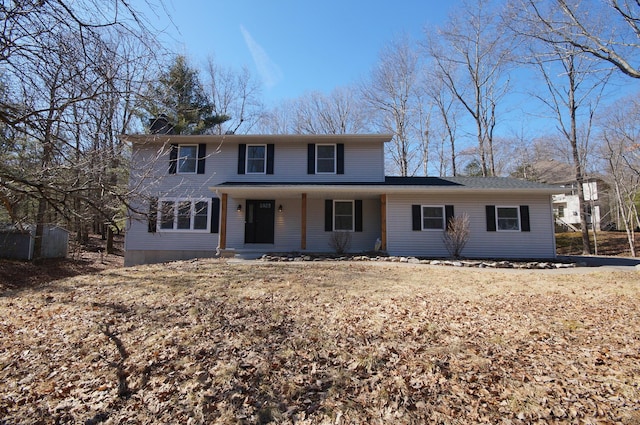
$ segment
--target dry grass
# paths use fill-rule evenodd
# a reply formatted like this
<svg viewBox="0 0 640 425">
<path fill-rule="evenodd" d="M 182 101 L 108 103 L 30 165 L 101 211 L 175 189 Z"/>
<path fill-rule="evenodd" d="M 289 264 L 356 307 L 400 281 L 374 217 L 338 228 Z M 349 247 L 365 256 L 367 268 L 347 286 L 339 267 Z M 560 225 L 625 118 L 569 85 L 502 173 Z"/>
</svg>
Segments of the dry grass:
<svg viewBox="0 0 640 425">
<path fill-rule="evenodd" d="M 470 270 L 385 263 L 230 264 L 209 260 L 112 270 L 58 281 L 37 289 L 6 291 L 0 299 L 0 423 L 332 423 L 640 423 L 640 293 L 638 273 L 589 270 L 580 273 Z"/>
</svg>

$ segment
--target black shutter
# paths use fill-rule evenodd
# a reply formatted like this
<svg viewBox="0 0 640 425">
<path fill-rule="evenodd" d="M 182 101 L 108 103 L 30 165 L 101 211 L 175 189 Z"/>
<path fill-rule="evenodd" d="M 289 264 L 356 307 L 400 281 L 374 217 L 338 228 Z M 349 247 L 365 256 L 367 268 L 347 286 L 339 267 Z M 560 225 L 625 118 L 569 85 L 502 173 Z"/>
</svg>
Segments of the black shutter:
<svg viewBox="0 0 640 425">
<path fill-rule="evenodd" d="M 266 174 L 274 174 L 274 144 L 267 144 L 267 153 L 266 151 L 267 159 L 266 157 L 267 165 Z"/>
<path fill-rule="evenodd" d="M 418 231 L 422 230 L 421 215 L 421 206 L 419 205 L 412 205 L 412 228 L 414 231 Z"/>
<path fill-rule="evenodd" d="M 210 233 L 219 233 L 220 211 L 220 198 L 212 198 L 211 215 L 211 221 L 210 226 L 211 228 Z"/>
<path fill-rule="evenodd" d="M 454 216 L 454 206 L 452 205 L 445 205 L 445 229 L 449 229 L 451 225 L 451 220 Z"/>
<path fill-rule="evenodd" d="M 496 211 L 495 206 L 491 205 L 488 205 L 484 208 L 486 208 L 486 225 L 487 231 L 496 231 Z"/>
<path fill-rule="evenodd" d="M 148 220 L 148 232 L 155 233 L 157 228 L 157 220 L 158 202 L 158 198 L 154 197 L 150 199 L 149 207 Z"/>
<path fill-rule="evenodd" d="M 245 170 L 246 150 L 246 144 L 239 144 L 238 155 L 237 173 L 240 174 L 245 174 Z"/>
<path fill-rule="evenodd" d="M 337 144 L 336 154 L 337 170 L 337 174 L 344 174 L 344 144 Z"/>
<path fill-rule="evenodd" d="M 307 173 L 310 174 L 315 174 L 315 144 L 308 144 L 308 169 Z"/>
<path fill-rule="evenodd" d="M 328 199 L 326 200 L 325 201 L 325 231 L 329 231 L 327 232 L 333 231 L 333 200 Z"/>
<path fill-rule="evenodd" d="M 170 146 L 169 159 L 169 174 L 176 174 L 177 165 L 178 149 L 178 145 L 176 144 L 171 144 Z"/>
<path fill-rule="evenodd" d="M 521 231 L 526 232 L 530 232 L 530 226 L 529 207 L 526 205 L 521 205 L 520 208 L 521 230 Z"/>
<path fill-rule="evenodd" d="M 197 170 L 197 174 L 204 174 L 205 170 L 206 147 L 206 144 L 199 144 L 198 147 L 198 151 Z"/>
<path fill-rule="evenodd" d="M 357 232 L 362 232 L 363 230 L 363 215 L 362 200 L 355 200 L 354 205 L 355 225 L 355 229 L 353 229 Z"/>
</svg>

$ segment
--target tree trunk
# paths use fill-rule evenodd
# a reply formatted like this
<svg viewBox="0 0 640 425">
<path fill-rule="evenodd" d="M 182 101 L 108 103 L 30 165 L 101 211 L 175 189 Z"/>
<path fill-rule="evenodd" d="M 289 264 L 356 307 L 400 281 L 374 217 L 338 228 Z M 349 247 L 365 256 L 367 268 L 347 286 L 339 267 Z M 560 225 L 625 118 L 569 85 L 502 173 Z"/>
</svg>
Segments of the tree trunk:
<svg viewBox="0 0 640 425">
<path fill-rule="evenodd" d="M 111 226 L 107 226 L 107 232 L 106 253 L 109 254 L 113 254 L 114 252 L 114 234 L 113 230 Z"/>
</svg>

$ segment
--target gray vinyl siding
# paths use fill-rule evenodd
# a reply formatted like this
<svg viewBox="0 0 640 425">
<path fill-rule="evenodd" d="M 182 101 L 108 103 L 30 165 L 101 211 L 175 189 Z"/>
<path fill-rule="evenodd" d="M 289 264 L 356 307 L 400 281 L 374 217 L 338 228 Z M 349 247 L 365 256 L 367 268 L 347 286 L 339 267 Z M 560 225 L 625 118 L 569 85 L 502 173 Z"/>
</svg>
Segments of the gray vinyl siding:
<svg viewBox="0 0 640 425">
<path fill-rule="evenodd" d="M 221 146 L 211 144 L 207 144 L 207 156 L 205 160 L 205 174 L 169 174 L 169 146 L 149 144 L 145 146 L 135 145 L 132 158 L 131 186 L 159 196 L 202 196 L 210 192 L 208 187 L 225 182 L 352 182 L 384 182 L 384 157 L 382 144 L 361 142 L 356 145 L 345 144 L 345 174 L 307 174 L 307 144 L 293 144 L 289 143 L 275 144 L 274 151 L 274 174 L 237 174 L 238 154 L 238 143 L 228 143 Z"/>
<path fill-rule="evenodd" d="M 402 195 L 389 195 L 387 202 L 387 250 L 390 255 L 431 257 L 433 258 L 448 257 L 449 255 L 442 241 L 442 231 L 413 231 L 411 209 L 413 204 L 426 205 L 454 205 L 455 215 L 468 214 L 470 223 L 470 238 L 461 255 L 470 258 L 551 258 L 555 257 L 552 209 L 549 195 L 486 195 L 468 195 L 460 196 L 443 194 L 439 195 L 406 196 Z M 508 206 L 529 205 L 531 232 L 515 232 L 487 231 L 485 205 Z"/>
<path fill-rule="evenodd" d="M 363 232 L 351 232 L 352 239 L 350 252 L 355 253 L 369 251 L 373 251 L 377 239 L 381 237 L 380 214 L 380 202 L 376 199 L 363 199 Z M 325 210 L 324 199 L 309 199 L 307 207 L 307 252 L 333 252 L 329 244 L 332 232 L 325 231 L 324 224 L 324 218 Z"/>
<path fill-rule="evenodd" d="M 233 170 L 220 170 L 220 174 L 225 174 L 226 178 L 217 177 L 222 181 L 247 182 L 313 182 L 384 182 L 384 162 L 383 147 L 378 143 L 359 142 L 355 145 L 345 144 L 344 174 L 307 174 L 307 144 L 276 143 L 274 149 L 274 174 L 237 174 L 238 148 L 237 144 L 226 146 L 223 150 L 219 159 L 227 166 L 231 165 Z"/>
</svg>

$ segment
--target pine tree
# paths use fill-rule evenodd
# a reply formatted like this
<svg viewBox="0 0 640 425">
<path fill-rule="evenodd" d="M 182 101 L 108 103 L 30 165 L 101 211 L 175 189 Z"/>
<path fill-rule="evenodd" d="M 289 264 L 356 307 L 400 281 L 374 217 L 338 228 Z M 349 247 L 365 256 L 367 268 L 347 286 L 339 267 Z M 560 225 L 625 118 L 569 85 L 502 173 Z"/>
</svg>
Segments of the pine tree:
<svg viewBox="0 0 640 425">
<path fill-rule="evenodd" d="M 172 65 L 159 77 L 157 83 L 151 87 L 147 102 L 144 108 L 152 116 L 149 118 L 156 118 L 162 114 L 166 115 L 176 134 L 205 134 L 215 127 L 230 119 L 230 116 L 213 114 L 213 107 L 206 96 L 197 70 L 191 67 L 184 56 L 178 55 Z"/>
</svg>

